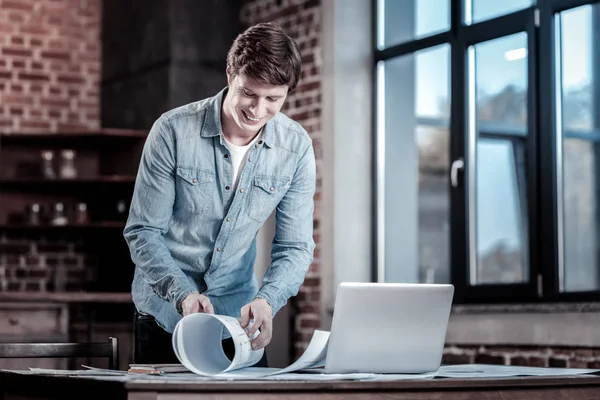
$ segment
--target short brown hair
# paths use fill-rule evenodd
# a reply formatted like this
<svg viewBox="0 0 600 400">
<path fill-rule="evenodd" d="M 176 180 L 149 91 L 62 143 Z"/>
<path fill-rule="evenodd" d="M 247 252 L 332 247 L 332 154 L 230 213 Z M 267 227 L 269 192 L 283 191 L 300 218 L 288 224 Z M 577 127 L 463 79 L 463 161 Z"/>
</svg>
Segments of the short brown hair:
<svg viewBox="0 0 600 400">
<path fill-rule="evenodd" d="M 298 46 L 294 40 L 283 32 L 281 28 L 271 23 L 261 23 L 250 27 L 236 38 L 228 53 L 227 60 L 227 67 L 232 76 L 242 74 L 260 82 L 273 85 L 288 85 L 290 93 L 297 86 L 301 73 L 301 55 Z"/>
</svg>

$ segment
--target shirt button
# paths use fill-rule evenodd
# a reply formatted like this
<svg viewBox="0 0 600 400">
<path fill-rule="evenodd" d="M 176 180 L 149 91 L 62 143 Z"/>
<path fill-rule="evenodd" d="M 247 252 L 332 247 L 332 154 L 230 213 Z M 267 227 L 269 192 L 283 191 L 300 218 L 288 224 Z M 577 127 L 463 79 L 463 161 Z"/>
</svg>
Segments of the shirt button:
<svg viewBox="0 0 600 400">
<path fill-rule="evenodd" d="M 229 222 L 230 222 L 230 218 L 226 218 L 226 221 Z"/>
<path fill-rule="evenodd" d="M 219 252 L 221 252 L 221 247 L 218 247 L 217 250 Z"/>
<path fill-rule="evenodd" d="M 252 162 L 252 159 L 250 158 L 248 158 L 248 162 Z"/>
<path fill-rule="evenodd" d="M 263 141 L 261 140 L 257 143 L 261 145 L 263 144 Z"/>
<path fill-rule="evenodd" d="M 197 181 L 197 179 L 195 178 L 191 181 L 194 183 L 198 182 Z"/>
<path fill-rule="evenodd" d="M 272 185 L 269 189 L 270 191 L 274 191 L 275 189 Z"/>
<path fill-rule="evenodd" d="M 226 159 L 230 156 L 227 154 L 225 154 L 224 157 Z"/>
<path fill-rule="evenodd" d="M 240 192 L 243 193 L 246 191 L 244 189 L 240 189 Z"/>
<path fill-rule="evenodd" d="M 225 188 L 226 190 L 230 190 L 230 186 L 226 186 Z"/>
</svg>

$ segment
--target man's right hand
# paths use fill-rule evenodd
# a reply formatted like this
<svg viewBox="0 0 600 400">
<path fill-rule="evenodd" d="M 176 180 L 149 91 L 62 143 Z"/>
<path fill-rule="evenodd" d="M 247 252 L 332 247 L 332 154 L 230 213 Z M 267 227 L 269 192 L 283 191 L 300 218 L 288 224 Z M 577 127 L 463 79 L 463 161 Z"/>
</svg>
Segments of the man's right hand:
<svg viewBox="0 0 600 400">
<path fill-rule="evenodd" d="M 183 300 L 182 305 L 182 311 L 184 316 L 195 313 L 203 313 L 214 314 L 214 310 L 209 298 L 201 294 L 197 293 L 191 293 Z"/>
</svg>

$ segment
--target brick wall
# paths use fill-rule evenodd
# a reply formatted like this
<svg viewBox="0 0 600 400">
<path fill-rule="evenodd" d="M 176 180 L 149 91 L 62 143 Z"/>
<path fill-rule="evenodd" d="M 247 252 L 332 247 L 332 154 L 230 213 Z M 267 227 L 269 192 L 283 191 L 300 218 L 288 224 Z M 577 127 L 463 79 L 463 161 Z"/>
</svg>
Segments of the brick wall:
<svg viewBox="0 0 600 400">
<path fill-rule="evenodd" d="M 467 364 L 474 363 L 504 365 L 512 365 L 542 367 L 575 368 L 600 368 L 600 348 L 566 347 L 514 346 L 457 346 L 453 345 L 444 348 L 443 364 Z"/>
<path fill-rule="evenodd" d="M 315 195 L 314 238 L 316 245 L 314 260 L 306 279 L 295 300 L 296 307 L 298 312 L 295 323 L 294 343 L 297 355 L 303 352 L 315 328 L 320 327 L 320 248 L 320 241 L 321 189 L 322 150 L 321 145 L 321 82 L 320 78 L 321 68 L 321 13 L 320 0 L 243 0 L 240 19 L 246 27 L 259 22 L 273 22 L 282 27 L 284 31 L 297 41 L 303 57 L 302 77 L 298 87 L 288 98 L 283 110 L 288 116 L 302 124 L 311 136 L 314 144 L 317 166 L 317 190 Z"/>
<path fill-rule="evenodd" d="M 100 0 L 0 0 L 0 132 L 49 132 L 99 128 L 100 33 Z M 80 249 L 77 241 L 24 238 L 12 234 L 0 236 L 0 290 L 7 291 L 30 290 L 34 291 L 71 290 L 81 289 L 92 277 L 94 262 Z"/>
<path fill-rule="evenodd" d="M 81 243 L 76 241 L 60 240 L 34 240 L 13 237 L 9 239 L 3 235 L 0 239 L 0 291 L 33 291 L 37 292 L 52 291 L 77 291 L 83 289 L 86 283 L 93 281 L 96 270 L 96 260 L 81 249 Z"/>
<path fill-rule="evenodd" d="M 97 128 L 99 124 L 100 27 L 100 0 L 0 0 L 0 130 L 25 132 L 34 131 L 55 131 L 73 129 Z"/>
</svg>

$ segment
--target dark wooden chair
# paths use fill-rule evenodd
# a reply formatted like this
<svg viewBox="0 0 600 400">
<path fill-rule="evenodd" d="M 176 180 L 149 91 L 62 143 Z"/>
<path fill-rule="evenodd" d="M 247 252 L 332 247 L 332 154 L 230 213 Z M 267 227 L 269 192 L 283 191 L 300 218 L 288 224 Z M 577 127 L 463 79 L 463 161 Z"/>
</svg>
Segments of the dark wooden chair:
<svg viewBox="0 0 600 400">
<path fill-rule="evenodd" d="M 109 360 L 109 369 L 118 369 L 119 365 L 118 338 L 110 337 L 107 342 L 77 343 L 0 343 L 0 358 L 78 358 L 107 357 Z"/>
</svg>

